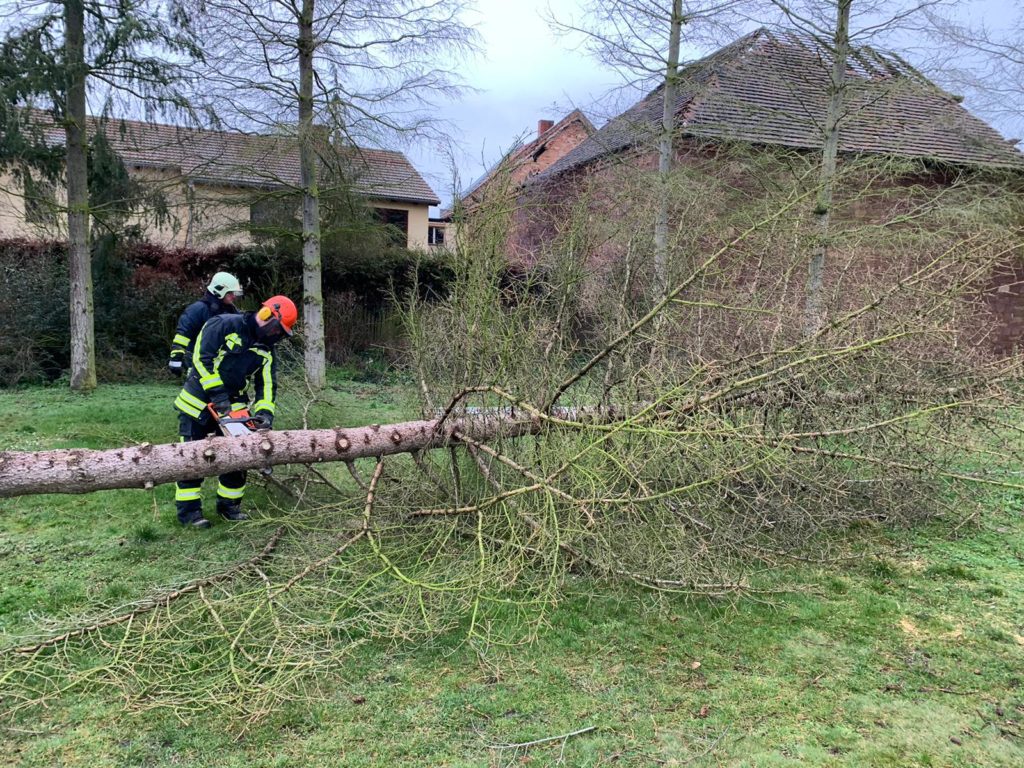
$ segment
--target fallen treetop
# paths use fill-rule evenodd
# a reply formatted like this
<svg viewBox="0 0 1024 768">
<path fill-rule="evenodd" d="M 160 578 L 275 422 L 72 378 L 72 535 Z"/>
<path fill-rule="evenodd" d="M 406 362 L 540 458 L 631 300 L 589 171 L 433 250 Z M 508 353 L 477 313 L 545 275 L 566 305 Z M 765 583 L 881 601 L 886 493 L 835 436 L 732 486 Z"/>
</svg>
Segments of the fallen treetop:
<svg viewBox="0 0 1024 768">
<path fill-rule="evenodd" d="M 479 442 L 502 437 L 515 437 L 540 432 L 545 422 L 538 414 L 510 408 L 483 411 L 458 418 L 441 418 L 362 427 L 307 430 L 262 431 L 236 438 L 212 437 L 196 442 L 137 446 L 106 450 L 67 449 L 35 452 L 0 451 L 0 498 L 43 493 L 81 493 L 120 488 L 145 488 L 182 479 L 220 475 L 228 472 L 289 464 L 311 464 L 417 452 L 457 443 L 459 433 Z M 553 408 L 551 416 L 557 419 L 594 418 L 610 421 L 616 417 L 616 409 L 585 409 Z"/>
</svg>

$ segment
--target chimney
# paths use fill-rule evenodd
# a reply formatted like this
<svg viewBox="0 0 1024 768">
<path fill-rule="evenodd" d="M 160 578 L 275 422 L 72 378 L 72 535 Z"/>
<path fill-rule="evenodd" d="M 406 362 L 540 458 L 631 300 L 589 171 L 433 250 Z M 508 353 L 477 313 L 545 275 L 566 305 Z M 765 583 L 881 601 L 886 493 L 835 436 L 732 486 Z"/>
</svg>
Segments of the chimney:
<svg viewBox="0 0 1024 768">
<path fill-rule="evenodd" d="M 555 121 L 549 120 L 538 120 L 537 134 L 538 138 L 542 135 L 548 130 L 553 127 Z"/>
</svg>

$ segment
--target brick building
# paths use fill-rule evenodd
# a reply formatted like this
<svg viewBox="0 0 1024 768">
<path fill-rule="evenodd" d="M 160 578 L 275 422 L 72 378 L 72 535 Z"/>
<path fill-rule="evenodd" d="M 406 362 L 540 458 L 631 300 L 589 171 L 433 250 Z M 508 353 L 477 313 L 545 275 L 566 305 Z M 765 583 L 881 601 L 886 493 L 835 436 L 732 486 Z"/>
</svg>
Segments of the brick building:
<svg viewBox="0 0 1024 768">
<path fill-rule="evenodd" d="M 470 211 L 487 197 L 488 190 L 498 183 L 506 183 L 513 187 L 521 186 L 530 179 L 555 165 L 588 139 L 596 131 L 589 119 L 579 110 L 575 110 L 556 123 L 546 119 L 538 120 L 536 137 L 525 144 L 519 144 L 507 153 L 461 194 L 459 203 Z"/>
<path fill-rule="evenodd" d="M 593 124 L 579 109 L 573 111 L 557 122 L 546 119 L 538 120 L 535 137 L 531 141 L 518 143 L 480 177 L 470 184 L 451 208 L 444 211 L 438 225 L 446 225 L 450 231 L 458 228 L 464 219 L 471 219 L 473 211 L 490 196 L 498 194 L 503 195 L 519 190 L 532 178 L 552 167 L 590 137 L 595 131 Z M 453 227 L 453 219 L 459 219 Z"/>
<path fill-rule="evenodd" d="M 691 199 L 674 201 L 674 226 L 685 227 L 688 216 L 720 221 L 724 233 L 731 231 L 730 216 L 739 200 L 756 203 L 765 179 L 757 177 L 758 169 L 774 162 L 773 183 L 814 185 L 831 85 L 832 54 L 827 43 L 805 35 L 760 29 L 683 68 L 675 108 L 677 132 L 674 143 L 678 177 L 685 178 Z M 869 182 L 877 185 L 884 175 L 886 189 L 864 194 L 864 174 L 848 179 L 850 186 L 836 190 L 835 223 L 879 223 L 908 207 L 916 192 L 954 187 L 970 176 L 986 175 L 1019 192 L 1024 174 L 1024 154 L 963 107 L 958 98 L 940 89 L 898 55 L 860 46 L 851 51 L 846 75 L 845 112 L 839 128 L 840 167 L 849 169 L 867 160 L 886 170 Z M 603 220 L 622 220 L 655 190 L 656 146 L 661 129 L 663 98 L 660 86 L 553 163 L 528 179 L 518 202 L 508 248 L 512 262 L 533 265 L 566 225 L 572 209 L 586 195 L 591 230 Z M 1005 279 L 993 307 L 1008 325 L 1024 318 L 1024 299 L 1018 283 L 1006 288 Z M 596 234 L 598 260 L 609 263 L 620 257 L 624 244 L 606 229 Z M 871 241 L 862 240 L 860 257 L 875 265 L 885 263 L 886 255 L 871 253 Z M 710 248 L 708 240 L 687 244 L 694 254 Z M 747 271 L 756 269 L 761 255 L 751 251 Z M 602 264 L 595 264 L 593 282 L 603 283 Z M 635 218 L 653 222 L 648 210 Z M 798 214 L 809 220 L 809 204 Z"/>
</svg>

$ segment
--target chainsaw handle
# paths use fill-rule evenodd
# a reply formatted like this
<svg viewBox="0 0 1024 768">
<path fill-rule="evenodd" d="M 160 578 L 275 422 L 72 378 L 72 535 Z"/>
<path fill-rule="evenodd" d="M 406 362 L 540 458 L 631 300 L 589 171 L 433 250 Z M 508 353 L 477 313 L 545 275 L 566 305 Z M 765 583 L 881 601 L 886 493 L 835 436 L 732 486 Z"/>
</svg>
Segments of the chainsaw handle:
<svg viewBox="0 0 1024 768">
<path fill-rule="evenodd" d="M 218 423 L 222 421 L 221 415 L 218 411 L 214 406 L 213 402 L 209 402 L 206 407 L 209 412 L 214 420 L 214 421 Z"/>
<path fill-rule="evenodd" d="M 213 403 L 208 403 L 207 408 L 211 414 L 215 422 L 219 424 L 230 424 L 235 423 L 248 424 L 252 421 L 252 417 L 246 407 L 235 411 L 231 411 L 227 417 L 222 417 L 214 407 Z"/>
</svg>

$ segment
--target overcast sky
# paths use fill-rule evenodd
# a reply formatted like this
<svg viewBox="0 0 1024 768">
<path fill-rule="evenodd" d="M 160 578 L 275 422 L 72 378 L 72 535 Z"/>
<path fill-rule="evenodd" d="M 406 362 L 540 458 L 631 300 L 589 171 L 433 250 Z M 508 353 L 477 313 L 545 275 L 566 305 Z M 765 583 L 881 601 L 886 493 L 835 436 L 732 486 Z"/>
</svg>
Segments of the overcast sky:
<svg viewBox="0 0 1024 768">
<path fill-rule="evenodd" d="M 477 11 L 468 17 L 481 36 L 481 53 L 463 66 L 466 83 L 477 90 L 465 94 L 459 102 L 440 105 L 439 113 L 452 124 L 455 159 L 463 188 L 477 177 L 520 137 L 534 133 L 539 119 L 558 120 L 578 105 L 590 116 L 593 103 L 622 81 L 614 73 L 599 66 L 583 52 L 570 50 L 564 41 L 557 39 L 541 16 L 549 0 L 477 0 Z M 408 150 L 409 157 L 446 204 L 451 201 L 452 175 L 445 147 L 423 146 Z M 577 7 L 575 0 L 551 0 L 556 12 L 571 11 Z"/>
<path fill-rule="evenodd" d="M 481 53 L 461 66 L 467 84 L 475 89 L 456 102 L 438 105 L 438 115 L 451 123 L 452 152 L 462 188 L 468 185 L 520 138 L 531 138 L 540 119 L 558 119 L 579 106 L 599 127 L 616 107 L 623 109 L 640 96 L 620 93 L 609 100 L 608 94 L 623 83 L 621 77 L 553 33 L 541 15 L 550 6 L 560 18 L 578 14 L 578 0 L 476 0 L 476 10 L 467 17 L 481 35 Z M 432 144 L 407 148 L 409 157 L 446 204 L 451 203 L 453 180 L 448 148 Z M 961 0 L 954 5 L 965 17 L 984 18 L 992 26 L 1008 25 L 1016 0 Z M 683 59 L 698 56 L 703 52 L 684 48 Z"/>
</svg>

